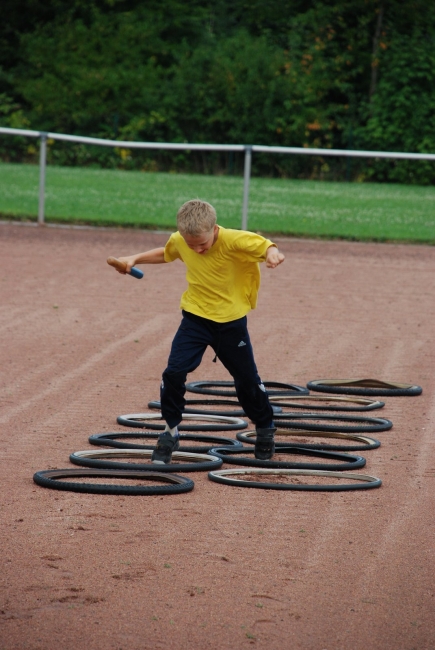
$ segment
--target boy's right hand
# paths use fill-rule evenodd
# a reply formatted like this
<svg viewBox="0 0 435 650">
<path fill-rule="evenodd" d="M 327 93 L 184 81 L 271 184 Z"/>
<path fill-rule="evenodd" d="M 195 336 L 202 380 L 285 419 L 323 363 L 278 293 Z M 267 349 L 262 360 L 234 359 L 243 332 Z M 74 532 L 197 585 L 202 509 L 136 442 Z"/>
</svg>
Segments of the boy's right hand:
<svg viewBox="0 0 435 650">
<path fill-rule="evenodd" d="M 135 259 L 132 255 L 128 257 L 119 257 L 118 260 L 126 264 L 125 270 L 121 270 L 117 269 L 119 273 L 124 274 L 129 274 L 132 268 L 135 264 Z"/>
</svg>

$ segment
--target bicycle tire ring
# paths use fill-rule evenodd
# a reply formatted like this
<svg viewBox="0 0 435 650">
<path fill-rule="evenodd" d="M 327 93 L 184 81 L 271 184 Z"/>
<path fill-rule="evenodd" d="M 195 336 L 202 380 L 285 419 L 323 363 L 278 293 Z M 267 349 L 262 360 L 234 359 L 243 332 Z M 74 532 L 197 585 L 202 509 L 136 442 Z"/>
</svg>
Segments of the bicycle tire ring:
<svg viewBox="0 0 435 650">
<path fill-rule="evenodd" d="M 202 413 L 210 415 L 226 415 L 232 417 L 242 417 L 246 415 L 240 404 L 237 400 L 223 399 L 185 399 L 185 407 L 183 412 L 187 414 L 195 414 Z M 192 408 L 196 405 L 201 406 L 233 406 L 235 410 L 227 411 L 221 411 L 216 409 L 210 410 L 203 410 Z M 159 410 L 161 410 L 161 404 L 160 400 L 153 400 L 148 403 L 148 408 Z"/>
<path fill-rule="evenodd" d="M 122 449 L 154 449 L 159 433 L 152 432 L 144 433 L 122 433 L 110 432 L 108 433 L 94 434 L 90 436 L 88 440 L 90 444 L 110 447 Z M 202 446 L 188 445 L 181 444 L 179 451 L 183 451 L 191 453 L 206 453 L 211 449 L 217 445 L 224 446 L 232 446 L 236 448 L 242 447 L 242 443 L 236 439 L 227 438 L 223 438 L 216 436 L 208 436 L 189 434 L 180 434 L 180 443 L 187 441 L 194 441 L 208 443 Z M 155 440 L 154 445 L 145 445 L 130 443 L 121 441 L 130 439 L 132 438 L 136 439 L 141 438 Z"/>
<path fill-rule="evenodd" d="M 323 379 L 321 380 L 313 380 L 307 383 L 307 388 L 310 390 L 327 393 L 351 395 L 370 396 L 416 396 L 422 394 L 422 387 L 410 384 L 397 384 L 397 388 L 393 387 L 393 383 L 388 387 L 388 382 L 379 382 L 379 384 L 385 383 L 386 387 L 384 389 L 382 386 L 358 385 L 363 383 L 377 382 L 378 380 L 363 379 L 359 380 L 329 380 Z M 353 382 L 356 385 L 343 384 L 344 385 L 334 384 L 329 384 L 324 382 L 339 382 L 337 381 L 348 382 Z"/>
<path fill-rule="evenodd" d="M 371 399 L 345 397 L 341 397 L 333 395 L 329 398 L 325 396 L 311 395 L 306 396 L 294 396 L 287 402 L 280 401 L 285 398 L 271 398 L 271 405 L 278 404 L 285 408 L 291 408 L 304 409 L 307 411 L 327 411 L 350 412 L 360 412 L 371 411 L 385 407 L 385 402 Z M 337 400 L 337 404 L 333 405 L 324 405 L 321 401 L 332 400 Z M 347 403 L 354 404 L 349 406 L 345 405 Z M 309 403 L 310 399 L 312 403 Z"/>
<path fill-rule="evenodd" d="M 377 448 L 381 446 L 381 441 L 364 436 L 353 434 L 334 432 L 311 432 L 313 431 L 304 433 L 310 437 L 317 437 L 357 441 L 361 444 L 342 445 L 326 443 L 305 443 L 277 442 L 275 439 L 275 447 L 278 448 L 282 446 L 299 447 L 307 449 L 312 449 L 338 451 L 365 451 Z M 255 430 L 244 432 L 239 432 L 236 436 L 239 441 L 245 444 L 255 444 Z M 281 430 L 281 434 L 288 436 L 292 436 L 301 437 L 301 433 L 288 429 L 286 430 Z"/>
<path fill-rule="evenodd" d="M 245 411 L 241 408 L 229 411 L 212 409 L 214 410 L 196 409 L 191 407 L 196 405 L 215 406 L 223 405 L 230 406 L 240 406 L 239 402 L 234 400 L 224 399 L 207 400 L 207 399 L 188 399 L 184 401 L 187 406 L 182 413 L 189 414 L 196 414 L 213 415 L 235 417 L 247 417 Z M 161 410 L 161 402 L 158 400 L 148 402 L 148 408 L 159 410 Z M 282 413 L 282 408 L 278 405 L 271 403 L 272 409 L 274 413 Z"/>
<path fill-rule="evenodd" d="M 173 474 L 167 474 L 158 472 L 148 473 L 137 471 L 83 469 L 78 470 L 74 469 L 46 470 L 36 472 L 33 477 L 34 482 L 39 486 L 52 489 L 85 493 L 120 495 L 161 495 L 190 492 L 194 486 L 194 482 L 188 478 Z M 83 483 L 63 482 L 56 479 L 66 477 L 86 477 L 119 478 L 149 480 L 156 479 L 170 483 L 172 485 L 164 486 L 157 485 L 151 486 L 136 486 Z"/>
<path fill-rule="evenodd" d="M 327 431 L 365 433 L 372 433 L 390 430 L 394 424 L 390 420 L 383 418 L 371 418 L 358 416 L 307 414 L 288 414 L 274 415 L 275 424 L 278 424 L 280 428 L 286 428 L 310 431 Z M 342 424 L 326 424 L 332 420 L 343 422 L 350 422 L 361 423 L 353 425 L 351 424 L 346 425 Z M 310 420 L 323 420 L 325 424 L 316 423 L 311 425 Z"/>
<path fill-rule="evenodd" d="M 107 458 L 115 457 L 119 456 L 124 457 L 147 457 L 151 458 L 152 450 L 120 449 L 104 450 L 88 450 L 73 452 L 69 458 L 73 464 L 97 469 L 136 470 L 145 473 L 156 471 L 156 465 L 151 463 L 130 463 L 107 460 Z M 209 471 L 221 467 L 223 460 L 210 454 L 196 454 L 192 453 L 176 451 L 172 453 L 172 460 L 189 460 L 194 461 L 177 464 L 165 464 L 160 466 L 165 473 L 180 472 L 192 472 Z"/>
<path fill-rule="evenodd" d="M 228 397 L 231 396 L 236 396 L 236 391 L 229 389 L 234 387 L 234 381 L 195 381 L 186 384 L 186 390 L 193 393 L 213 395 Z M 262 383 L 266 388 L 269 396 L 276 395 L 276 396 L 297 395 L 309 395 L 309 390 L 302 386 L 270 381 L 263 381 Z M 217 389 L 209 388 L 209 386 L 218 386 L 222 388 Z"/>
<path fill-rule="evenodd" d="M 255 469 L 248 470 L 219 470 L 215 472 L 209 472 L 208 478 L 215 482 L 238 487 L 247 487 L 261 489 L 289 490 L 302 491 L 344 491 L 376 488 L 381 486 L 383 482 L 379 478 L 367 475 L 348 474 L 337 472 L 327 472 L 312 470 L 279 470 Z M 349 478 L 354 479 L 358 479 L 362 482 L 358 484 L 347 484 L 341 485 L 333 484 L 329 485 L 307 484 L 302 485 L 294 484 L 287 485 L 270 483 L 257 483 L 235 479 L 227 479 L 227 475 L 243 476 L 243 474 L 284 475 L 295 476 L 302 475 L 325 476 L 329 475 L 335 478 L 344 479 Z"/>
<path fill-rule="evenodd" d="M 223 416 L 208 416 L 204 415 L 204 419 L 216 418 L 215 422 L 217 424 L 191 424 L 178 424 L 178 431 L 231 431 L 244 429 L 248 426 L 248 422 L 239 418 L 232 418 L 228 416 L 227 420 L 238 420 L 238 422 L 224 424 L 224 423 L 217 423 L 219 417 L 225 418 Z M 153 430 L 163 431 L 165 428 L 165 423 L 160 424 L 149 422 L 149 420 L 139 418 L 149 414 L 140 414 L 129 414 L 118 416 L 117 421 L 118 424 L 132 428 L 147 428 Z M 198 415 L 196 414 L 191 414 L 194 418 Z M 159 419 L 157 416 L 153 419 Z"/>
<path fill-rule="evenodd" d="M 298 455 L 303 455 L 321 459 L 336 460 L 341 462 L 334 464 L 302 462 L 267 460 L 262 460 L 240 456 L 242 454 L 254 454 L 256 450 L 244 448 L 235 450 L 223 448 L 213 448 L 210 453 L 222 458 L 224 463 L 254 467 L 285 469 L 304 469 L 336 471 L 345 471 L 357 469 L 364 467 L 366 463 L 366 458 L 359 456 L 355 456 L 343 453 L 320 450 L 311 450 L 300 447 L 293 447 L 287 446 L 278 448 L 277 452 L 281 454 Z"/>
</svg>

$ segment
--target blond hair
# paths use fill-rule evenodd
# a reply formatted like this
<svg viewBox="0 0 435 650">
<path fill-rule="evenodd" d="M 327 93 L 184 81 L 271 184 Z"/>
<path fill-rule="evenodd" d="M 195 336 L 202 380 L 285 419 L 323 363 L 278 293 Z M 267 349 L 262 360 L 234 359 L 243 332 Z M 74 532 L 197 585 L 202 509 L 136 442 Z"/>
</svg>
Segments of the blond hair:
<svg viewBox="0 0 435 650">
<path fill-rule="evenodd" d="M 216 212 L 213 206 L 206 202 L 198 199 L 194 199 L 183 204 L 178 211 L 177 216 L 177 225 L 179 232 L 183 235 L 188 235 L 194 237 L 198 236 L 206 232 L 210 232 L 216 224 Z"/>
</svg>

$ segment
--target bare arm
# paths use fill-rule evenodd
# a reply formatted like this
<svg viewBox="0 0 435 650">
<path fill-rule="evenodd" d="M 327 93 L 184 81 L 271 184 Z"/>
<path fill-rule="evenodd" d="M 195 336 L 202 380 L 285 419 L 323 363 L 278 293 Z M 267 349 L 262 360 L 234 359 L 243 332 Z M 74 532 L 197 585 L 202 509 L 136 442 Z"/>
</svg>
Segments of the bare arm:
<svg viewBox="0 0 435 650">
<path fill-rule="evenodd" d="M 126 263 L 127 267 L 125 272 L 119 271 L 120 273 L 124 274 L 129 272 L 133 266 L 140 264 L 156 264 L 165 263 L 164 254 L 164 247 L 160 247 L 141 253 L 125 257 L 117 258 L 121 261 Z"/>
</svg>

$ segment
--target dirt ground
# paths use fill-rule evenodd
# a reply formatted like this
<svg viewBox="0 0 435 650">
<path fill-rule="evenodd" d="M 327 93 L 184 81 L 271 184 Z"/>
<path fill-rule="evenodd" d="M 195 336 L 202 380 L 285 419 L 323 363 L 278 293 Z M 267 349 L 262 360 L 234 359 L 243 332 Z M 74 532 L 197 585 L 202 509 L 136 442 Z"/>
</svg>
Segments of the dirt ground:
<svg viewBox="0 0 435 650">
<path fill-rule="evenodd" d="M 382 447 L 364 453 L 367 467 L 357 471 L 382 478 L 382 488 L 349 492 L 310 492 L 274 491 L 217 485 L 203 471 L 186 475 L 196 481 L 192 493 L 162 496 L 107 496 L 58 491 L 38 487 L 31 478 L 38 469 L 73 468 L 68 456 L 74 451 L 92 448 L 87 437 L 103 431 L 128 431 L 116 423 L 117 415 L 148 410 L 148 400 L 158 399 L 160 378 L 179 319 L 179 298 L 186 282 L 182 263 L 145 267 L 142 281 L 118 275 L 104 260 L 165 244 L 167 235 L 160 233 L 25 226 L 0 224 L 1 281 L 1 546 L 2 550 L 0 647 L 4 649 L 54 650 L 237 649 L 252 647 L 270 650 L 432 650 L 435 646 L 434 566 L 435 410 L 434 388 L 435 248 L 419 246 L 278 239 L 287 261 L 274 271 L 264 268 L 258 308 L 249 315 L 250 331 L 262 380 L 303 384 L 318 378 L 369 377 L 422 385 L 422 396 L 385 398 L 386 406 L 371 415 L 392 419 L 394 428 L 376 435 Z M 209 351 L 191 379 L 228 379 L 226 372 Z"/>
</svg>

